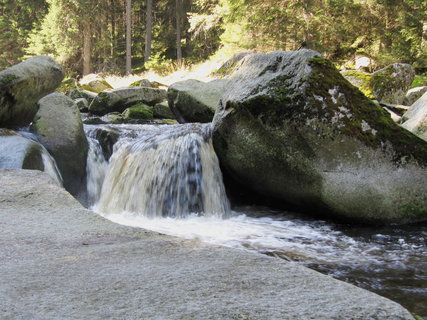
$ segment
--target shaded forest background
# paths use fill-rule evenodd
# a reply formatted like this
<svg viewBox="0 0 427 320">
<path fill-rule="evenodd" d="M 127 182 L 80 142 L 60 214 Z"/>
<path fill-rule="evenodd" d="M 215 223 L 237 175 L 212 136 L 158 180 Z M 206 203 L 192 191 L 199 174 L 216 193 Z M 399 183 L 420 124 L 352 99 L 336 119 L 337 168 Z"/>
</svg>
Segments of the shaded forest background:
<svg viewBox="0 0 427 320">
<path fill-rule="evenodd" d="M 149 69 L 170 69 L 199 62 L 221 52 L 232 53 L 244 50 L 264 52 L 280 49 L 291 50 L 299 48 L 302 43 L 338 63 L 348 62 L 357 55 L 364 55 L 373 59 L 377 68 L 393 62 L 409 62 L 421 73 L 427 71 L 427 1 L 423 0 L 31 0 L 0 0 L 0 70 L 20 61 L 31 55 L 49 54 L 63 64 L 69 73 L 80 74 L 92 72 L 123 73 L 143 71 Z"/>
</svg>

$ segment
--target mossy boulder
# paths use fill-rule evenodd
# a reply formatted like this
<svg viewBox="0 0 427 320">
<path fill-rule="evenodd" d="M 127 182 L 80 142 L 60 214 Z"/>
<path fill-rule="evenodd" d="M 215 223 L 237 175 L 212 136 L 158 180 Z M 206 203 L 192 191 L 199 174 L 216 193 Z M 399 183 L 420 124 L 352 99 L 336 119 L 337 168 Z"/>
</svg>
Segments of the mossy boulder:
<svg viewBox="0 0 427 320">
<path fill-rule="evenodd" d="M 221 96 L 226 86 L 226 80 L 218 79 L 206 83 L 201 81 L 191 79 L 172 84 L 168 89 L 168 100 L 170 108 L 173 112 L 180 123 L 193 122 L 200 122 L 204 123 L 211 122 L 213 118 Z"/>
<path fill-rule="evenodd" d="M 146 87 L 153 88 L 156 86 L 153 86 L 151 82 L 147 79 L 141 79 L 136 81 L 131 84 L 130 83 L 130 87 Z"/>
<path fill-rule="evenodd" d="M 152 106 L 166 99 L 166 91 L 161 89 L 142 87 L 129 87 L 125 88 L 121 88 L 99 93 L 95 100 L 89 105 L 89 111 L 94 114 L 103 115 L 112 112 L 122 112 L 127 108 L 140 103 L 146 104 Z"/>
<path fill-rule="evenodd" d="M 97 96 L 97 94 L 93 92 L 85 90 L 78 89 L 74 89 L 69 91 L 65 94 L 73 100 L 82 99 L 82 98 L 87 100 L 90 105 Z"/>
<path fill-rule="evenodd" d="M 234 179 L 262 194 L 279 199 L 313 213 L 324 213 L 348 220 L 372 223 L 403 223 L 427 220 L 427 143 L 395 124 L 387 112 L 367 98 L 356 88 L 346 81 L 331 63 L 315 51 L 303 50 L 286 52 L 280 51 L 264 54 L 255 54 L 244 58 L 239 68 L 231 75 L 213 122 L 213 140 L 215 149 L 223 166 Z"/>
<path fill-rule="evenodd" d="M 169 107 L 169 105 L 167 101 L 165 101 L 155 105 L 153 109 L 153 114 L 154 118 L 163 119 L 175 119 L 175 116 Z"/>
<path fill-rule="evenodd" d="M 41 99 L 38 103 L 39 109 L 30 128 L 31 131 L 37 135 L 39 140 L 43 145 L 55 159 L 63 179 L 64 186 L 72 195 L 79 196 L 84 189 L 84 185 L 86 173 L 86 161 L 88 149 L 88 143 L 83 128 L 80 111 L 74 101 L 63 94 L 59 93 L 53 93 Z"/>
<path fill-rule="evenodd" d="M 122 113 L 118 112 L 112 112 L 105 115 L 101 118 L 101 120 L 107 123 L 114 124 L 121 124 L 125 123 L 125 120 L 123 118 L 123 117 Z"/>
<path fill-rule="evenodd" d="M 36 142 L 18 135 L 12 131 L 0 129 L 0 169 L 27 169 L 44 171 L 44 166 L 42 156 L 43 153 L 42 146 Z"/>
<path fill-rule="evenodd" d="M 64 76 L 61 66 L 52 59 L 46 56 L 36 56 L 0 72 L 0 127 L 10 127 L 27 126 L 32 120 L 37 111 L 37 101 L 44 96 L 54 91 L 60 84 Z"/>
<path fill-rule="evenodd" d="M 394 104 L 403 104 L 407 92 L 415 76 L 415 72 L 412 66 L 408 64 L 397 63 L 388 66 L 371 74 L 369 73 L 358 71 L 345 71 L 342 73 L 346 79 L 359 88 L 368 98 L 376 100 L 380 102 Z"/>
<path fill-rule="evenodd" d="M 227 76 L 233 73 L 234 69 L 237 67 L 239 62 L 245 57 L 249 55 L 253 54 L 253 52 L 241 52 L 234 55 L 224 63 L 221 66 L 214 74 L 215 77 L 222 78 Z"/>
<path fill-rule="evenodd" d="M 99 93 L 104 91 L 106 90 L 113 89 L 113 87 L 104 79 L 94 79 L 96 80 L 92 80 L 86 83 L 81 84 L 81 88 L 85 90 L 90 91 L 95 93 Z"/>
<path fill-rule="evenodd" d="M 125 122 L 129 123 L 135 121 L 144 120 L 142 121 L 152 120 L 153 118 L 153 107 L 143 104 L 138 104 L 133 106 L 126 109 L 122 114 L 122 116 Z"/>
<path fill-rule="evenodd" d="M 412 132 L 423 140 L 427 141 L 427 91 L 421 98 L 417 100 L 403 116 L 402 118 L 403 122 L 402 127 Z"/>
</svg>

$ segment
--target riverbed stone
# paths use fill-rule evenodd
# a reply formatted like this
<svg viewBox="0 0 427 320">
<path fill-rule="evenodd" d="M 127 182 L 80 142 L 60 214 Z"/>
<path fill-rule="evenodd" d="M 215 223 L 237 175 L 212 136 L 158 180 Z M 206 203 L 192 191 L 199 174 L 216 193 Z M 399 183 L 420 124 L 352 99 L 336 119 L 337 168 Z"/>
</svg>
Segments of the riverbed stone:
<svg viewBox="0 0 427 320">
<path fill-rule="evenodd" d="M 62 176 L 65 188 L 75 196 L 79 196 L 83 189 L 86 173 L 86 160 L 88 149 L 88 143 L 84 131 L 80 112 L 75 102 L 63 94 L 59 93 L 53 93 L 41 99 L 38 103 L 39 109 L 36 115 L 31 126 L 31 131 L 35 133 L 43 145 L 55 159 Z"/>
<path fill-rule="evenodd" d="M 351 83 L 359 88 L 368 98 L 377 100 L 382 103 L 397 104 L 403 104 L 407 92 L 415 76 L 415 71 L 411 65 L 400 63 L 395 63 L 377 71 L 371 74 L 369 73 L 358 71 L 346 71 L 342 72 L 343 76 Z"/>
<path fill-rule="evenodd" d="M 167 101 L 162 101 L 164 102 L 159 103 L 154 106 L 153 113 L 154 118 L 165 119 L 175 119 L 175 116 L 171 110 Z"/>
<path fill-rule="evenodd" d="M 231 76 L 214 119 L 214 147 L 223 166 L 235 180 L 261 194 L 284 201 L 313 214 L 320 213 L 347 220 L 371 223 L 403 223 L 427 220 L 427 143 L 396 124 L 385 110 L 368 99 L 358 90 L 347 82 L 329 61 L 316 52 L 308 50 L 286 52 L 280 51 L 267 54 L 254 54 L 243 59 L 241 65 Z"/>
<path fill-rule="evenodd" d="M 145 104 L 138 104 L 133 106 L 126 109 L 122 114 L 123 119 L 126 123 L 130 123 L 136 121 L 145 121 L 152 120 L 153 118 L 153 107 L 149 106 Z"/>
<path fill-rule="evenodd" d="M 227 81 L 222 79 L 217 79 L 206 83 L 198 80 L 189 79 L 172 84 L 168 89 L 168 101 L 171 109 L 180 123 L 195 122 L 207 123 L 212 121 L 214 115 L 220 99 L 226 85 Z"/>
<path fill-rule="evenodd" d="M 89 111 L 94 114 L 103 115 L 112 112 L 122 112 L 127 108 L 139 103 L 143 103 L 152 106 L 166 99 L 167 98 L 165 90 L 156 88 L 140 87 L 127 87 L 125 88 L 115 89 L 99 93 L 95 100 L 89 105 Z"/>
<path fill-rule="evenodd" d="M 83 84 L 81 84 L 81 88 L 85 90 L 90 91 L 95 93 L 99 93 L 106 90 L 110 89 L 114 89 L 113 88 L 105 79 L 95 79 Z"/>
<path fill-rule="evenodd" d="M 34 141 L 21 136 L 10 130 L 0 129 L 0 169 L 23 169 L 44 170 L 44 166 L 42 156 L 42 146 Z"/>
<path fill-rule="evenodd" d="M 245 319 L 258 320 L 281 319 L 314 319 L 318 320 L 347 319 L 371 320 L 378 319 L 413 320 L 411 314 L 398 304 L 375 294 L 329 277 L 294 263 L 264 255 L 201 243 L 195 240 L 185 240 L 140 229 L 115 224 L 84 208 L 68 193 L 55 185 L 47 175 L 37 171 L 21 170 L 0 170 L 0 224 L 2 228 L 0 235 L 0 253 L 2 260 L 0 267 L 0 311 L 3 319 L 177 319 L 211 320 L 218 319 Z"/>
<path fill-rule="evenodd" d="M 36 104 L 39 99 L 55 90 L 60 84 L 64 76 L 63 70 L 60 65 L 48 56 L 36 56 L 0 72 L 0 127 L 10 127 L 27 126 L 32 120 L 38 109 Z"/>
</svg>

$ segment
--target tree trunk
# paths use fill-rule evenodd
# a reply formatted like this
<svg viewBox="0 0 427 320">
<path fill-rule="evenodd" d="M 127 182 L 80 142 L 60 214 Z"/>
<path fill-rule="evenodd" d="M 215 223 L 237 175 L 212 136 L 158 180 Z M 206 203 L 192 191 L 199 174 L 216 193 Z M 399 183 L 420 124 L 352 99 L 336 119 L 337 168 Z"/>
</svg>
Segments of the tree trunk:
<svg viewBox="0 0 427 320">
<path fill-rule="evenodd" d="M 91 59 L 92 43 L 91 39 L 92 35 L 91 25 L 89 22 L 85 22 L 83 26 L 83 55 L 82 53 L 83 59 L 83 76 L 89 74 L 91 71 Z"/>
<path fill-rule="evenodd" d="M 147 0 L 146 5 L 146 30 L 145 47 L 144 62 L 148 62 L 150 58 L 151 54 L 151 50 L 152 32 L 152 8 L 153 0 Z"/>
<path fill-rule="evenodd" d="M 110 0 L 111 10 L 111 40 L 110 38 L 111 44 L 111 53 L 110 51 L 111 58 L 114 58 L 115 56 L 115 45 L 116 39 L 115 41 L 116 35 L 116 9 L 115 0 Z"/>
<path fill-rule="evenodd" d="M 131 73 L 131 35 L 132 29 L 131 18 L 131 6 L 132 8 L 131 0 L 126 0 L 126 73 L 127 75 Z"/>
<path fill-rule="evenodd" d="M 177 56 L 177 60 L 178 66 L 181 66 L 182 62 L 182 57 L 181 38 L 181 5 L 180 0 L 175 0 L 176 8 L 176 36 Z"/>
</svg>

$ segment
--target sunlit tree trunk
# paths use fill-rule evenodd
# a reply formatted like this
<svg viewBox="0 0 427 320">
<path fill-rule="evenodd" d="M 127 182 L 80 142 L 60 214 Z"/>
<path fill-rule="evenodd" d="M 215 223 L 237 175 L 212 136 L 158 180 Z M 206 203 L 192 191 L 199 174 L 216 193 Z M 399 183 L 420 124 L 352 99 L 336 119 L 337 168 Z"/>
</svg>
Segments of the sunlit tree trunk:
<svg viewBox="0 0 427 320">
<path fill-rule="evenodd" d="M 147 0 L 146 5 L 146 30 L 145 47 L 144 62 L 148 62 L 150 58 L 151 54 L 151 50 L 152 32 L 152 10 L 153 0 Z"/>
<path fill-rule="evenodd" d="M 85 22 L 83 26 L 83 75 L 88 75 L 91 71 L 91 62 L 92 42 L 91 38 L 92 36 L 92 30 L 91 25 L 89 22 Z"/>
<path fill-rule="evenodd" d="M 126 0 L 126 74 L 130 74 L 131 72 L 131 36 L 132 30 L 131 11 L 132 5 L 131 0 Z"/>
<path fill-rule="evenodd" d="M 181 37 L 181 5 L 180 0 L 175 0 L 176 8 L 176 36 L 177 56 L 177 60 L 178 66 L 182 66 L 182 56 Z"/>
</svg>

